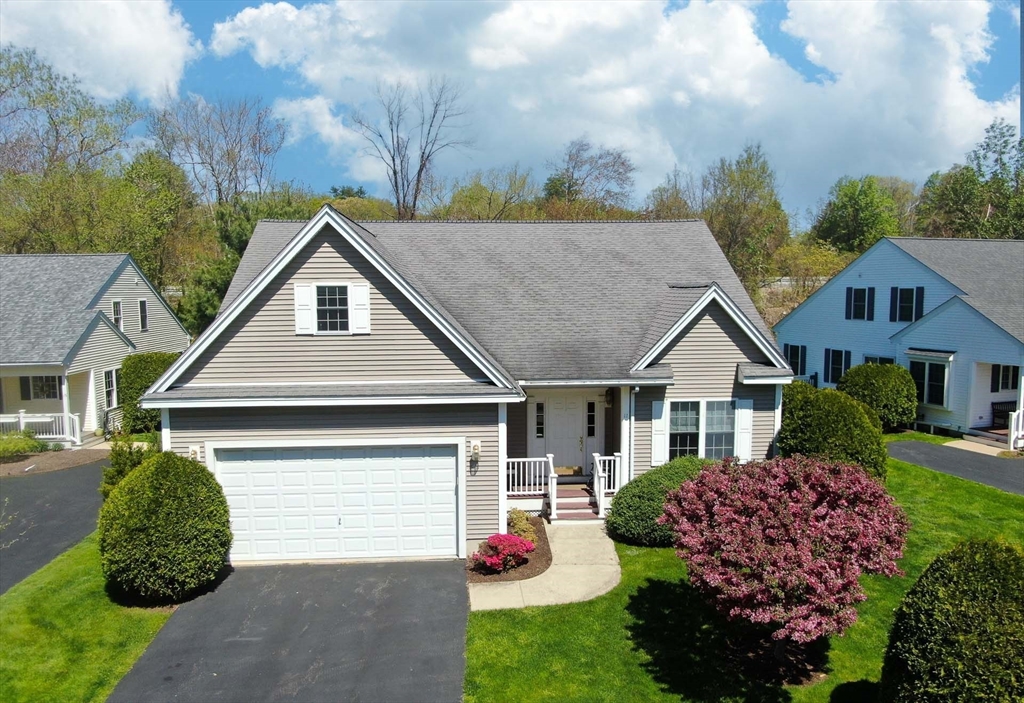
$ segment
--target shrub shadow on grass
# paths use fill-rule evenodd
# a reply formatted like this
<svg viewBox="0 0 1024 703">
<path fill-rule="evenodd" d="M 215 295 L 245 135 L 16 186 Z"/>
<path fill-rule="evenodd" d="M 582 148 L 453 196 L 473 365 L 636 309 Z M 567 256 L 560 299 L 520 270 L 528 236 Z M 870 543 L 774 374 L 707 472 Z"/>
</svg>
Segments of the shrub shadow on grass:
<svg viewBox="0 0 1024 703">
<path fill-rule="evenodd" d="M 645 666 L 651 676 L 667 692 L 695 701 L 735 700 L 783 703 L 792 699 L 784 684 L 806 680 L 810 671 L 820 671 L 827 660 L 828 642 L 824 639 L 794 654 L 788 665 L 782 666 L 772 657 L 772 643 L 764 638 L 764 631 L 741 622 L 730 622 L 707 605 L 693 587 L 682 581 L 651 580 L 641 587 L 630 599 L 626 609 L 634 620 L 628 627 L 634 645 L 651 659 Z"/>
<path fill-rule="evenodd" d="M 195 599 L 215 591 L 234 571 L 234 567 L 230 564 L 225 564 L 218 573 L 215 579 L 205 586 L 190 593 L 180 600 L 145 598 L 139 595 L 126 591 L 116 584 L 109 581 L 105 581 L 105 592 L 110 600 L 120 606 L 135 608 L 169 608 Z"/>
<path fill-rule="evenodd" d="M 879 682 L 862 679 L 857 681 L 844 683 L 838 686 L 833 690 L 829 699 L 830 703 L 872 703 L 878 700 L 880 689 Z"/>
</svg>

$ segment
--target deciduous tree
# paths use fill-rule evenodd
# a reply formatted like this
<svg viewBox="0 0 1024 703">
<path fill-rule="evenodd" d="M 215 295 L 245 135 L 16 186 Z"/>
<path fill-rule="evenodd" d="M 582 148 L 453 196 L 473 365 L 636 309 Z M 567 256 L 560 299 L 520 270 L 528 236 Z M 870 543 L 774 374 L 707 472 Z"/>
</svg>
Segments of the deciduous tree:
<svg viewBox="0 0 1024 703">
<path fill-rule="evenodd" d="M 634 182 L 633 178 L 636 168 L 626 151 L 621 148 L 612 148 L 593 144 L 586 135 L 573 140 L 566 145 L 561 156 L 548 162 L 548 167 L 553 171 L 544 184 L 543 191 L 546 198 L 572 203 L 580 201 L 590 201 L 605 207 L 625 207 L 629 202 Z"/>
<path fill-rule="evenodd" d="M 833 246 L 841 251 L 858 253 L 862 252 L 884 237 L 900 236 L 900 225 L 895 202 L 872 175 L 860 179 L 842 178 L 830 189 L 830 195 L 812 228 L 812 233 L 814 237 Z"/>
</svg>

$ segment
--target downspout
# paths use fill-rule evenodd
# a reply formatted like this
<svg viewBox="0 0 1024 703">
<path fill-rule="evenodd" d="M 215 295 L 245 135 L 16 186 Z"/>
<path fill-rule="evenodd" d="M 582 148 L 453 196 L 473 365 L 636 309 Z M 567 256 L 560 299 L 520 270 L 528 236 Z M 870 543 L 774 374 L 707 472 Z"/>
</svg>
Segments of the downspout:
<svg viewBox="0 0 1024 703">
<path fill-rule="evenodd" d="M 639 387 L 633 387 L 630 392 L 629 405 L 630 414 L 629 427 L 629 478 L 630 482 L 634 478 L 635 474 L 635 411 L 636 395 L 639 391 Z"/>
</svg>

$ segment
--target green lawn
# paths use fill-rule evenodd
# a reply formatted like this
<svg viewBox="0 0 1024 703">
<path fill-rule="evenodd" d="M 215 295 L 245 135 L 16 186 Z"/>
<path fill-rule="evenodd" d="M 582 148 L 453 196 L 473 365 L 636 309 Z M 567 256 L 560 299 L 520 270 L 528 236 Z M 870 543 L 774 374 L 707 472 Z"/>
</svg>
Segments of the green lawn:
<svg viewBox="0 0 1024 703">
<path fill-rule="evenodd" d="M 148 645 L 170 615 L 170 610 L 123 607 L 108 599 L 100 567 L 97 539 L 94 533 L 0 597 L 0 698 L 4 703 L 18 701 L 103 701 Z"/>
<path fill-rule="evenodd" d="M 956 438 L 947 436 L 943 436 L 914 431 L 905 431 L 886 434 L 883 435 L 883 439 L 886 444 L 898 441 L 919 441 L 934 444 L 944 444 L 955 440 Z"/>
<path fill-rule="evenodd" d="M 762 683 L 760 677 L 743 674 L 726 656 L 725 632 L 731 627 L 704 606 L 684 580 L 685 568 L 672 551 L 617 546 L 624 578 L 610 594 L 586 603 L 520 610 L 470 613 L 465 687 L 466 701 L 585 701 L 658 700 L 708 701 L 857 701 L 869 699 L 879 675 L 892 611 L 933 557 L 958 541 L 969 537 L 998 536 L 1024 545 L 1024 498 L 890 459 L 888 488 L 906 510 L 913 524 L 902 566 L 908 576 L 901 578 L 865 577 L 868 600 L 859 609 L 860 619 L 843 637 L 831 639 L 827 678 L 813 685 L 787 689 Z"/>
</svg>

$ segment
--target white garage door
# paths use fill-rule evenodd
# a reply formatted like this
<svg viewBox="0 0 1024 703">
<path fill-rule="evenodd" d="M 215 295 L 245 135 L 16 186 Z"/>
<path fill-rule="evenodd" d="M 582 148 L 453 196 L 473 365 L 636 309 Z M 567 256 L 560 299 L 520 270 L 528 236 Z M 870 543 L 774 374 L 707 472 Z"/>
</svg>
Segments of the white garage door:
<svg viewBox="0 0 1024 703">
<path fill-rule="evenodd" d="M 223 486 L 230 509 L 234 541 L 231 553 L 233 561 L 256 561 L 400 557 L 453 556 L 457 555 L 457 475 L 455 446 L 415 446 L 260 449 L 221 449 L 216 451 L 216 475 Z"/>
</svg>

